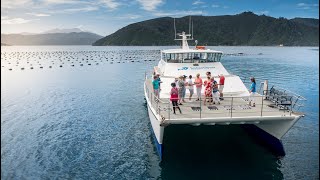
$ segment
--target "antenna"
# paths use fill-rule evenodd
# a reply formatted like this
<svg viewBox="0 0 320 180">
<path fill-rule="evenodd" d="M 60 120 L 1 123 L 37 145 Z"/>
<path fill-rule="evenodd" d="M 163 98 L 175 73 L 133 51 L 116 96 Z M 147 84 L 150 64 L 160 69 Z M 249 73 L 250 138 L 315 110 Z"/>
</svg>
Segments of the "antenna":
<svg viewBox="0 0 320 180">
<path fill-rule="evenodd" d="M 191 27 L 191 16 L 189 16 L 189 33 L 190 35 Z"/>
<path fill-rule="evenodd" d="M 175 17 L 174 19 L 174 29 L 175 33 L 174 31 L 175 35 L 175 40 L 176 38 L 176 30 L 175 21 Z"/>
<path fill-rule="evenodd" d="M 192 27 L 192 40 L 193 38 L 193 20 L 191 25 Z"/>
</svg>

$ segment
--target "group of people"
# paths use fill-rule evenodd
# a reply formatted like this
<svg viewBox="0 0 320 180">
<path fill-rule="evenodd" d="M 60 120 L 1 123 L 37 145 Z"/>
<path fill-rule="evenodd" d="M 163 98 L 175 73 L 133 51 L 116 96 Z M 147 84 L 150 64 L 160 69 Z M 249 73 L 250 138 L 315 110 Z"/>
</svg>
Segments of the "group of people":
<svg viewBox="0 0 320 180">
<path fill-rule="evenodd" d="M 197 97 L 196 101 L 200 101 L 201 97 L 201 92 L 204 85 L 204 89 L 205 87 L 204 94 L 204 100 L 203 102 L 205 106 L 206 103 L 213 104 L 217 103 L 220 104 L 223 99 L 223 93 L 225 78 L 222 74 L 218 75 L 219 79 L 219 83 L 215 80 L 213 76 L 211 76 L 211 72 L 206 72 L 206 80 L 203 81 L 198 72 L 193 82 L 192 75 L 189 75 L 188 80 L 186 75 L 180 76 L 179 78 L 175 78 L 175 81 L 171 83 L 170 100 L 172 102 L 174 114 L 176 114 L 176 108 L 181 112 L 179 105 L 183 105 L 185 101 L 185 97 L 187 89 L 189 90 L 189 102 L 194 94 L 194 86 L 196 89 L 196 93 Z M 256 85 L 255 80 L 252 76 L 251 81 L 252 83 L 249 90 L 250 94 L 249 105 L 255 106 L 254 98 L 251 96 L 254 96 L 256 92 Z M 159 97 L 160 86 L 161 82 L 159 74 L 154 74 L 153 86 L 155 95 Z"/>
</svg>

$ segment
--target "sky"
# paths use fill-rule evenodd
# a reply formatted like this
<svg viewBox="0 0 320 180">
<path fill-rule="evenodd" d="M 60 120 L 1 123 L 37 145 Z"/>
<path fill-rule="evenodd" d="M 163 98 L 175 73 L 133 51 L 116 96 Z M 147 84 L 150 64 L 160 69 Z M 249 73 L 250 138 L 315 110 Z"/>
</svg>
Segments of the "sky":
<svg viewBox="0 0 320 180">
<path fill-rule="evenodd" d="M 319 1 L 313 0 L 1 0 L 1 33 L 19 33 L 23 32 L 38 33 L 44 32 L 56 28 L 64 29 L 75 28 L 96 33 L 105 36 L 113 33 L 119 29 L 134 22 L 139 22 L 144 20 L 167 16 L 172 17 L 181 17 L 191 15 L 216 16 L 217 15 L 233 15 L 241 13 L 245 11 L 250 11 L 256 14 L 271 16 L 276 18 L 283 17 L 289 19 L 297 17 L 314 18 L 319 19 Z"/>
</svg>

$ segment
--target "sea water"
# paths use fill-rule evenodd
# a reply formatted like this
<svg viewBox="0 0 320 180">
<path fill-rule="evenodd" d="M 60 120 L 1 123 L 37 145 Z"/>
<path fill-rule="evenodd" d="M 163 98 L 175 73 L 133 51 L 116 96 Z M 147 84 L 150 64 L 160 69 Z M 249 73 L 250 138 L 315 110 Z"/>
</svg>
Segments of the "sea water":
<svg viewBox="0 0 320 180">
<path fill-rule="evenodd" d="M 258 88 L 261 82 L 267 79 L 270 84 L 288 89 L 307 98 L 305 106 L 300 108 L 306 115 L 296 123 L 282 139 L 286 153 L 285 157 L 279 159 L 258 143 L 239 126 L 186 126 L 174 129 L 169 126 L 166 132 L 165 156 L 161 162 L 155 147 L 143 92 L 143 84 L 145 72 L 150 73 L 160 58 L 159 50 L 173 47 L 104 47 L 82 46 L 1 46 L 1 179 L 204 179 L 319 179 L 319 47 L 226 47 L 220 46 L 207 48 L 223 51 L 227 55 L 222 57 L 221 61 L 229 73 L 238 75 L 248 82 L 250 76 L 256 77 Z"/>
</svg>

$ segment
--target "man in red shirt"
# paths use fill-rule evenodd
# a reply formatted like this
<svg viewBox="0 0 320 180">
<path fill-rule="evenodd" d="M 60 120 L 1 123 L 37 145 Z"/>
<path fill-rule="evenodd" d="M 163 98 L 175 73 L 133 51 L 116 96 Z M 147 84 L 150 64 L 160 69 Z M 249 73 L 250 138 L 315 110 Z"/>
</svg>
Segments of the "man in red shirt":
<svg viewBox="0 0 320 180">
<path fill-rule="evenodd" d="M 219 81 L 219 86 L 220 100 L 221 100 L 225 99 L 223 97 L 223 92 L 224 86 L 225 78 L 222 73 L 221 75 L 219 75 L 220 80 Z"/>
</svg>

